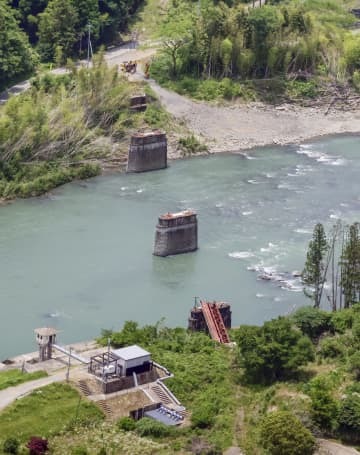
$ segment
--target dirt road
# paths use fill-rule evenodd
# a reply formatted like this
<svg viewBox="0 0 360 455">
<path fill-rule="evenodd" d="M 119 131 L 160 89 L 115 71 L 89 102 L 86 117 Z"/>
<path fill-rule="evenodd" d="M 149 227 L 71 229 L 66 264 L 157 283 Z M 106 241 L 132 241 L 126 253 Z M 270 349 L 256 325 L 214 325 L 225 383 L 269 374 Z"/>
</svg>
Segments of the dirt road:
<svg viewBox="0 0 360 455">
<path fill-rule="evenodd" d="M 330 441 L 323 439 L 319 439 L 318 441 L 319 445 L 319 449 L 316 451 L 316 455 L 360 455 L 360 451 L 359 453 L 355 448 L 349 447 Z"/>
<path fill-rule="evenodd" d="M 65 372 L 64 372 L 42 378 L 32 381 L 26 382 L 17 386 L 11 387 L 5 389 L 0 391 L 0 411 L 4 408 L 10 404 L 15 400 L 20 398 L 32 392 L 32 391 L 50 384 L 56 382 L 65 381 Z"/>
<path fill-rule="evenodd" d="M 187 126 L 189 130 L 204 140 L 208 145 L 211 152 L 236 151 L 249 149 L 257 146 L 294 144 L 329 134 L 350 133 L 360 133 L 360 110 L 348 112 L 333 111 L 326 115 L 326 107 L 318 108 L 307 108 L 291 105 L 271 106 L 260 103 L 236 104 L 227 106 L 210 104 L 205 102 L 197 102 L 160 87 L 155 81 L 150 80 L 149 84 L 158 95 L 164 107 L 176 118 Z M 155 47 L 143 50 L 136 49 L 132 43 L 106 52 L 105 57 L 109 65 L 120 65 L 123 61 L 134 60 L 139 61 L 149 59 L 156 51 Z M 26 81 L 9 89 L 8 93 L 20 93 L 29 87 L 30 82 Z M 141 67 L 135 78 L 142 79 Z M 9 94 L 4 94 L 0 98 L 3 102 Z M 64 69 L 57 69 L 53 72 L 64 72 Z"/>
</svg>

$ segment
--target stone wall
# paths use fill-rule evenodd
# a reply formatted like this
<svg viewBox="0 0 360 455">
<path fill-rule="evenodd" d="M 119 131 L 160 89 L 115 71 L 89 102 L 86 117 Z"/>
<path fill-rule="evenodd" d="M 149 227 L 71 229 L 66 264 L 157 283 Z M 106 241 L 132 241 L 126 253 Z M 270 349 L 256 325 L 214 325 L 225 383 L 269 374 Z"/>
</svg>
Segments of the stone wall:
<svg viewBox="0 0 360 455">
<path fill-rule="evenodd" d="M 136 112 L 141 111 L 145 111 L 147 107 L 147 102 L 146 95 L 144 94 L 142 95 L 132 96 L 130 99 L 130 111 Z"/>
<path fill-rule="evenodd" d="M 135 387 L 135 384 L 133 376 L 127 376 L 125 377 L 120 377 L 106 382 L 102 382 L 102 387 L 103 393 L 107 394 L 117 392 L 121 390 L 129 389 Z M 155 368 L 151 369 L 153 370 L 143 373 L 137 375 L 138 386 L 141 385 L 156 381 L 159 377 L 159 376 Z"/>
<path fill-rule="evenodd" d="M 198 246 L 198 230 L 196 214 L 186 217 L 181 217 L 174 219 L 170 219 L 167 221 L 160 217 L 158 225 L 156 227 L 154 253 L 154 255 L 163 256 L 185 253 L 197 250 Z"/>
<path fill-rule="evenodd" d="M 128 156 L 127 172 L 141 172 L 167 168 L 167 141 L 166 134 L 158 131 L 157 132 L 145 133 L 138 133 L 132 136 Z"/>
</svg>

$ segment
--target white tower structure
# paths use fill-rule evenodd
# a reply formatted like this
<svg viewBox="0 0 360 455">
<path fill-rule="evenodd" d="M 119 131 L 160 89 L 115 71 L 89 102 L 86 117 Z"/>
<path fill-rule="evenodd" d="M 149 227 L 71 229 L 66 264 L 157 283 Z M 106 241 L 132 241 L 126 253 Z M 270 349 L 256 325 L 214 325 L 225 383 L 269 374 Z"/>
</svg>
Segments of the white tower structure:
<svg viewBox="0 0 360 455">
<path fill-rule="evenodd" d="M 56 334 L 59 332 L 56 328 L 38 328 L 34 330 L 36 336 L 36 340 L 39 347 L 39 360 L 40 362 L 51 359 L 52 355 L 52 347 L 56 342 Z"/>
</svg>

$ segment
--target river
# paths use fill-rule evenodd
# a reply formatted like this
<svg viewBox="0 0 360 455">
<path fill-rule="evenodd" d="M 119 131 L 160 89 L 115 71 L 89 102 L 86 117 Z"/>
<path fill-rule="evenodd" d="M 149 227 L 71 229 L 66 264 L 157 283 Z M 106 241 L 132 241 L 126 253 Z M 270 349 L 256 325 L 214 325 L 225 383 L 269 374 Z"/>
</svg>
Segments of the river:
<svg viewBox="0 0 360 455">
<path fill-rule="evenodd" d="M 135 320 L 141 323 L 154 323 L 164 317 L 165 324 L 185 326 L 195 296 L 228 301 L 232 305 L 233 325 L 260 323 L 267 319 L 290 312 L 309 301 L 303 296 L 300 281 L 291 274 L 302 269 L 309 239 L 315 222 L 323 222 L 328 228 L 339 218 L 351 222 L 359 220 L 360 198 L 359 172 L 360 168 L 359 141 L 357 137 L 337 137 L 299 146 L 257 149 L 246 157 L 240 154 L 224 154 L 176 161 L 166 170 L 142 174 L 101 176 L 86 182 L 68 184 L 52 192 L 50 196 L 17 201 L 0 209 L 0 306 L 0 360 L 19 353 L 36 350 L 33 329 L 40 326 L 54 326 L 60 329 L 59 343 L 68 343 L 96 337 L 102 328 L 120 328 L 125 320 Z M 159 214 L 193 207 L 198 212 L 199 226 L 199 251 L 161 259 L 152 255 L 155 227 Z M 259 279 L 259 275 L 271 276 L 272 280 Z"/>
</svg>

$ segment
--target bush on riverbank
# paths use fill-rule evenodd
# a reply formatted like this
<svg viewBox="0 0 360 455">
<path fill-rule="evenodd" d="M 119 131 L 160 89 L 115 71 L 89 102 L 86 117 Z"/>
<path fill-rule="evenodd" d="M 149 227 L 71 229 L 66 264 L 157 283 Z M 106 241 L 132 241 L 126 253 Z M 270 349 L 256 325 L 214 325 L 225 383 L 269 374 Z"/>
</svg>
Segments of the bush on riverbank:
<svg viewBox="0 0 360 455">
<path fill-rule="evenodd" d="M 68 74 L 58 76 L 47 74 L 33 80 L 31 89 L 21 95 L 12 97 L 0 110 L 0 198 L 25 197 L 39 195 L 74 179 L 82 179 L 91 177 L 100 173 L 103 160 L 126 157 L 127 149 L 123 139 L 132 131 L 142 128 L 150 127 L 163 128 L 168 125 L 170 118 L 164 112 L 154 96 L 149 97 L 149 110 L 144 113 L 130 113 L 129 108 L 130 96 L 145 88 L 130 82 L 118 74 L 117 68 L 108 69 L 101 54 L 94 58 L 93 68 L 82 68 L 78 70 L 72 65 Z"/>
</svg>

